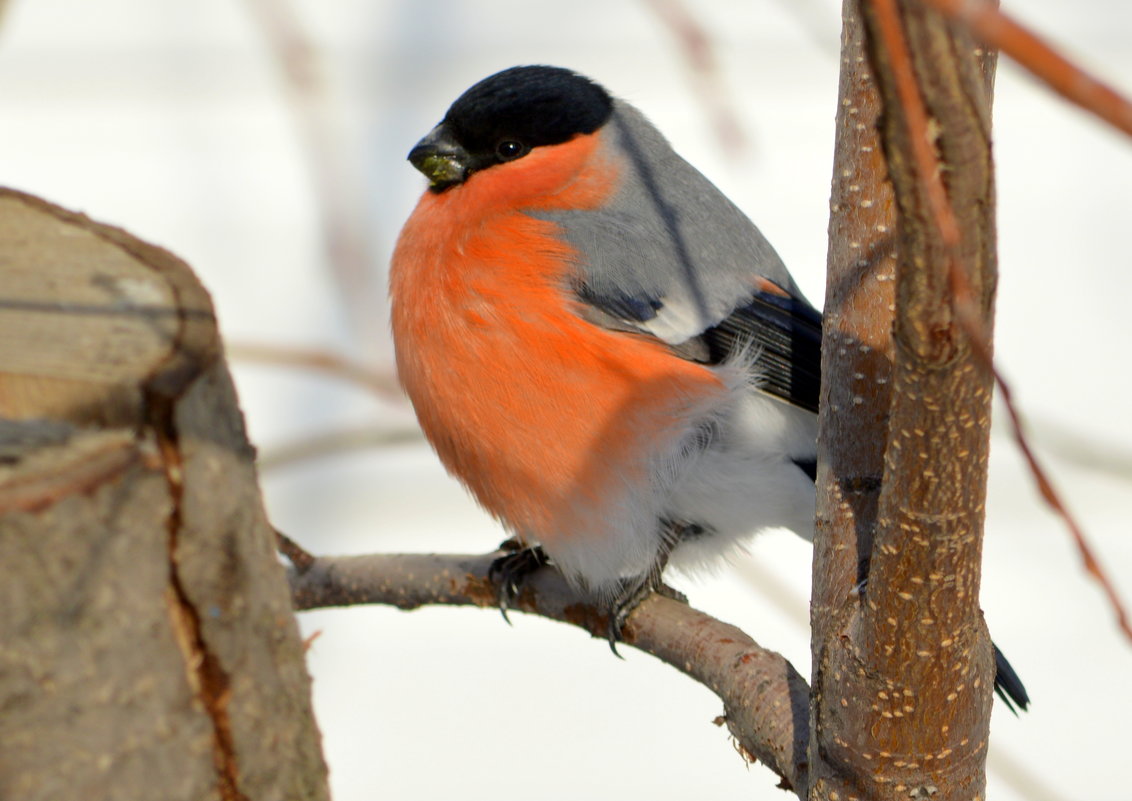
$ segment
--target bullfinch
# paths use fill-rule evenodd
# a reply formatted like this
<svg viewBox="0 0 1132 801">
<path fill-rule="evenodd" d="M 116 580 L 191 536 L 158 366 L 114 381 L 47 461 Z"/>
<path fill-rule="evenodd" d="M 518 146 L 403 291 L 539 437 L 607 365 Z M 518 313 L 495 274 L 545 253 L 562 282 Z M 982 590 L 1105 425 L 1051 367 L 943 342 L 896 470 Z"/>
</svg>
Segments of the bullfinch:
<svg viewBox="0 0 1132 801">
<path fill-rule="evenodd" d="M 804 298 L 780 258 L 754 224 L 703 175 L 679 156 L 642 113 L 586 77 L 555 66 L 520 66 L 494 74 L 466 90 L 408 156 L 430 183 L 399 236 L 391 264 L 392 321 L 398 374 L 426 436 L 447 468 L 524 546 L 497 563 L 504 605 L 526 571 L 548 561 L 609 608 L 611 644 L 632 609 L 657 587 L 665 565 L 694 566 L 718 559 L 760 530 L 780 526 L 812 541 L 822 316 Z M 1025 708 L 1026 692 L 997 649 L 999 692 Z"/>
</svg>

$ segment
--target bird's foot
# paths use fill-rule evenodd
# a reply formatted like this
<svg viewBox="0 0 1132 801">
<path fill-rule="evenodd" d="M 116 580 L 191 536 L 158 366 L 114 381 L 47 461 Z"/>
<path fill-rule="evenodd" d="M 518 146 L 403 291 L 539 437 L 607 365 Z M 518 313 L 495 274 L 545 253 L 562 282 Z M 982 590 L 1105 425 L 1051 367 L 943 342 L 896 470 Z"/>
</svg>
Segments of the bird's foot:
<svg viewBox="0 0 1132 801">
<path fill-rule="evenodd" d="M 501 544 L 500 549 L 508 552 L 493 561 L 489 567 L 488 579 L 497 584 L 497 599 L 499 608 L 505 620 L 509 623 L 508 610 L 517 598 L 526 580 L 543 565 L 549 564 L 549 560 L 541 546 L 524 546 L 516 539 L 510 539 Z"/>
<path fill-rule="evenodd" d="M 609 619 L 607 637 L 612 652 L 620 658 L 621 656 L 617 649 L 617 643 L 622 640 L 622 630 L 628 619 L 640 604 L 654 592 L 658 594 L 684 604 L 688 603 L 687 596 L 661 581 L 658 574 L 650 572 L 641 577 L 624 579 L 618 592 L 609 605 Z"/>
</svg>

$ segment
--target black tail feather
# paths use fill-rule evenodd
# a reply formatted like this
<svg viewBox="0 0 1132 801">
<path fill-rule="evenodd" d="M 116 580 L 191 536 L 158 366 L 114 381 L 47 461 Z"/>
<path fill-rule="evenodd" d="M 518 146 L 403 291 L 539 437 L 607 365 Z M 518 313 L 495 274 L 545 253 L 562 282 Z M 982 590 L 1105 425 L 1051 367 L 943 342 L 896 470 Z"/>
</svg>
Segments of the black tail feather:
<svg viewBox="0 0 1132 801">
<path fill-rule="evenodd" d="M 1030 699 L 1022 682 L 997 645 L 993 645 L 996 667 L 994 686 L 996 692 L 1011 712 L 1017 715 L 1018 708 L 1025 711 L 1030 703 Z"/>
</svg>

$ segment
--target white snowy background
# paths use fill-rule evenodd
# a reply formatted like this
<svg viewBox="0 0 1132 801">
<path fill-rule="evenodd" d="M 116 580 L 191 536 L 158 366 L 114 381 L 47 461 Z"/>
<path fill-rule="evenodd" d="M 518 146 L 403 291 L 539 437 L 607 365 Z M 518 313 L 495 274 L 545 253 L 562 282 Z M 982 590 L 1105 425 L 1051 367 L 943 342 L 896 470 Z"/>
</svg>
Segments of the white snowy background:
<svg viewBox="0 0 1132 801">
<path fill-rule="evenodd" d="M 710 33 L 726 98 L 739 120 L 746 142 L 738 156 L 721 146 L 670 30 L 644 2 L 499 0 L 292 0 L 294 14 L 318 50 L 322 115 L 347 209 L 370 235 L 362 271 L 341 281 L 332 275 L 323 252 L 313 164 L 262 22 L 264 4 L 250 0 L 12 0 L 0 25 L 0 181 L 128 229 L 185 257 L 212 293 L 227 341 L 331 350 L 384 371 L 392 364 L 384 283 L 389 250 L 424 183 L 403 158 L 464 87 L 498 69 L 520 63 L 557 63 L 587 73 L 644 109 L 682 152 L 743 206 L 775 245 L 811 299 L 821 303 L 838 62 L 839 4 L 833 0 L 735 0 L 687 3 Z M 745 767 L 713 719 L 722 709 L 712 693 L 629 647 L 624 662 L 577 629 L 519 615 L 510 628 L 491 610 L 432 608 L 408 614 L 380 608 L 303 614 L 304 633 L 322 632 L 309 651 L 316 703 L 336 801 L 374 799 L 785 798 L 763 766 Z M 995 112 L 1002 255 L 996 353 L 1033 428 L 1034 441 L 1126 599 L 1132 603 L 1132 377 L 1128 321 L 1132 290 L 1132 143 L 1056 98 L 1005 59 L 1000 64 Z M 989 795 L 995 801 L 1132 798 L 1125 759 L 1132 737 L 1132 645 L 1120 638 L 1100 591 L 1084 574 L 1066 531 L 1039 499 L 1004 425 L 994 438 L 982 602 L 991 630 L 1028 685 L 1033 711 L 1015 719 L 999 705 L 994 713 Z M 414 421 L 406 406 L 321 375 L 236 361 L 234 370 L 251 434 L 266 460 L 307 437 L 346 430 L 401 433 L 401 444 L 353 449 L 263 471 L 267 506 L 274 522 L 315 552 L 487 551 L 503 536 L 411 433 Z M 740 626 L 808 674 L 809 547 L 784 533 L 752 542 L 750 558 L 707 578 L 677 581 L 696 605 Z M 1126 92 L 1132 92 L 1132 5 L 1122 0 L 1029 0 L 1009 8 Z"/>
</svg>

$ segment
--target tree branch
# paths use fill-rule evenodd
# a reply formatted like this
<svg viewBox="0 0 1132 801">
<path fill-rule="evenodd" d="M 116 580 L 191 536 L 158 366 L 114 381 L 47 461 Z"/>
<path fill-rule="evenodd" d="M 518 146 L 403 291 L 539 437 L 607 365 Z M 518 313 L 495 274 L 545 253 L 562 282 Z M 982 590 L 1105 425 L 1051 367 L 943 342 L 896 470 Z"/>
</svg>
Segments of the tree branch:
<svg viewBox="0 0 1132 801">
<path fill-rule="evenodd" d="M 1037 35 L 999 10 L 994 3 L 983 0 L 922 0 L 927 4 L 963 23 L 985 44 L 1008 55 L 1036 77 L 1071 102 L 1092 113 L 1127 134 L 1132 135 L 1132 104 L 1128 99 L 1063 56 Z"/>
<path fill-rule="evenodd" d="M 660 659 L 712 690 L 723 701 L 727 726 L 746 758 L 763 762 L 783 779 L 783 787 L 806 788 L 809 686 L 784 657 L 759 645 L 741 630 L 679 602 L 654 594 L 635 610 L 623 630 L 623 642 Z M 487 576 L 491 564 L 502 552 L 479 555 L 394 554 L 337 557 L 296 556 L 294 544 L 287 540 L 289 559 L 302 566 L 288 571 L 297 610 L 366 604 L 386 604 L 408 611 L 427 605 L 467 605 L 491 608 L 497 607 L 497 587 Z M 580 627 L 596 637 L 605 638 L 607 614 L 569 586 L 557 571 L 542 569 L 529 578 L 512 608 Z"/>
<path fill-rule="evenodd" d="M 338 354 L 325 350 L 250 342 L 227 343 L 226 352 L 230 359 L 279 366 L 318 371 L 341 380 L 354 383 L 382 398 L 400 402 L 404 402 L 404 395 L 392 372 L 383 371 L 354 362 Z"/>
</svg>

